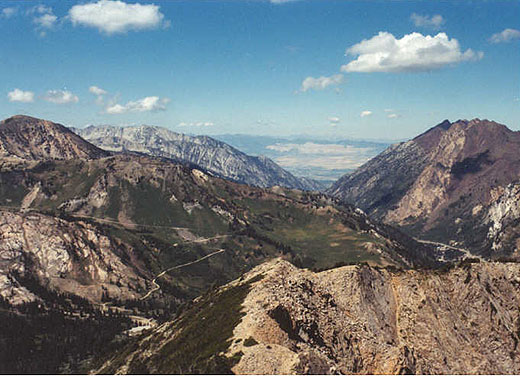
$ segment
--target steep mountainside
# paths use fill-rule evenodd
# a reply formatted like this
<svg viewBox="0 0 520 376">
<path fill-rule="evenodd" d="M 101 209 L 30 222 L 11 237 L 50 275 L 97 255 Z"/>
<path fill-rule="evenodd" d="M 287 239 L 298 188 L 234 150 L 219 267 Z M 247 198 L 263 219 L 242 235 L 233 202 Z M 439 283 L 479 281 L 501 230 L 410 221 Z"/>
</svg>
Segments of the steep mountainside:
<svg viewBox="0 0 520 376">
<path fill-rule="evenodd" d="M 64 126 L 48 121 L 21 115 L 17 115 L 0 122 L 0 157 L 15 157 L 34 160 L 41 159 L 94 159 L 108 156 L 110 154 L 87 142 Z"/>
<path fill-rule="evenodd" d="M 481 254 L 499 256 L 519 256 L 516 240 L 518 212 L 515 208 L 520 197 L 514 194 L 516 185 L 520 176 L 520 133 L 511 131 L 505 126 L 491 121 L 475 119 L 471 121 L 460 120 L 454 123 L 446 121 L 410 141 L 393 146 L 361 167 L 351 175 L 343 176 L 328 192 L 360 207 L 375 217 L 388 223 L 400 225 L 413 235 L 464 247 Z"/>
<path fill-rule="evenodd" d="M 200 265 L 195 272 L 198 278 L 189 278 L 189 271 L 164 276 L 161 281 L 169 285 L 177 298 L 193 297 L 210 286 L 216 280 L 223 282 L 237 276 L 243 268 L 255 265 L 267 258 L 285 254 L 287 258 L 307 267 L 326 268 L 339 263 L 366 261 L 381 265 L 436 265 L 436 255 L 431 249 L 386 226 L 374 224 L 361 212 L 322 195 L 278 188 L 269 190 L 242 185 L 211 177 L 201 171 L 146 156 L 119 155 L 90 161 L 44 161 L 21 169 L 18 161 L 12 170 L 5 163 L 0 174 L 0 206 L 5 209 L 43 212 L 63 219 L 41 219 L 41 227 L 27 227 L 25 216 L 4 211 L 0 218 L 5 224 L 7 252 L 17 259 L 17 251 L 26 250 L 42 257 L 36 250 L 43 241 L 47 250 L 59 253 L 56 242 L 43 236 L 48 233 L 57 238 L 66 239 L 61 247 L 65 249 L 83 248 L 82 244 L 91 244 L 92 249 L 98 249 L 97 241 L 81 239 L 89 236 L 80 229 L 88 224 L 107 236 L 103 243 L 115 241 L 118 246 L 107 244 L 107 252 L 117 252 L 120 258 L 128 258 L 120 247 L 126 248 L 132 256 L 130 265 L 142 264 L 146 265 L 149 286 L 151 276 L 167 268 L 197 259 L 220 249 L 225 249 L 224 253 Z M 72 292 L 85 297 L 85 286 L 93 284 L 99 292 L 101 280 L 88 279 L 69 286 L 76 287 Z M 81 258 L 92 274 L 97 274 L 93 258 L 85 254 Z M 66 263 L 69 272 L 73 265 L 67 264 L 71 256 L 63 253 L 54 258 Z M 16 215 L 17 231 L 6 225 L 13 222 L 11 215 Z M 111 297 L 126 298 L 120 291 Z M 24 243 L 27 236 L 38 241 Z M 64 225 L 62 220 L 70 222 L 71 229 Z M 163 291 L 157 291 L 157 297 L 164 297 Z M 99 301 L 99 293 L 94 300 Z"/>
<path fill-rule="evenodd" d="M 520 263 L 467 263 L 443 272 L 421 271 L 400 271 L 362 266 L 348 266 L 318 273 L 298 269 L 283 260 L 273 260 L 256 268 L 239 279 L 196 300 L 176 320 L 165 323 L 110 357 L 96 372 L 101 373 L 216 373 L 261 374 L 416 374 L 516 374 L 520 372 Z"/>
<path fill-rule="evenodd" d="M 361 211 L 322 194 L 275 187 L 269 189 L 252 187 L 215 177 L 199 169 L 168 159 L 133 153 L 119 153 L 108 155 L 60 126 L 38 119 L 24 118 L 24 125 L 3 140 L 3 150 L 17 150 L 0 157 L 0 334 L 0 373 L 84 372 L 85 360 L 118 344 L 112 340 L 128 341 L 129 336 L 166 320 L 186 303 L 210 288 L 226 283 L 266 260 L 281 257 L 298 265 L 320 270 L 346 264 L 365 262 L 371 265 L 402 267 L 438 267 L 440 257 L 461 258 L 464 254 L 439 254 L 431 246 L 419 243 L 389 226 L 374 223 Z M 94 151 L 89 156 L 79 151 Z M 25 145 L 31 152 L 23 155 Z M 30 143 L 38 138 L 46 142 Z"/>
<path fill-rule="evenodd" d="M 153 284 L 151 279 L 162 271 L 220 251 L 215 257 L 198 265 L 192 276 L 189 268 L 181 273 L 165 274 L 160 281 L 169 286 L 150 296 L 160 300 L 192 298 L 216 281 L 222 283 L 236 277 L 245 268 L 249 268 L 268 258 L 282 255 L 300 265 L 315 268 L 329 268 L 337 264 L 365 261 L 377 265 L 418 266 L 436 266 L 439 255 L 432 251 L 432 247 L 421 244 L 390 227 L 373 223 L 360 211 L 323 195 L 279 188 L 263 189 L 242 185 L 211 176 L 200 170 L 174 163 L 170 160 L 140 155 L 121 153 L 110 157 L 88 160 L 78 158 L 33 160 L 2 158 L 0 167 L 0 224 L 5 241 L 2 246 L 4 282 L 13 271 L 23 272 L 25 264 L 31 263 L 33 274 L 49 287 L 55 287 L 99 303 L 102 293 L 120 300 L 135 299 Z M 128 276 L 132 281 L 118 281 L 119 289 L 108 289 L 106 280 L 119 274 Z M 14 301 L 25 301 L 24 297 L 16 298 L 5 283 L 6 288 L 2 295 Z M 17 135 L 27 139 L 33 128 L 24 126 Z M 75 150 L 87 143 L 78 137 L 69 147 Z M 8 148 L 19 143 L 6 143 Z M 32 119 L 38 124 L 48 122 Z"/>
<path fill-rule="evenodd" d="M 305 190 L 318 190 L 322 188 L 319 183 L 308 179 L 297 178 L 283 169 L 267 157 L 254 157 L 247 155 L 225 143 L 206 136 L 190 136 L 174 132 L 164 128 L 152 126 L 122 127 L 108 126 L 90 126 L 83 129 L 76 128 L 72 130 L 102 149 L 116 151 L 132 151 L 189 162 L 199 166 L 217 175 L 238 182 L 263 187 L 281 186 Z"/>
</svg>

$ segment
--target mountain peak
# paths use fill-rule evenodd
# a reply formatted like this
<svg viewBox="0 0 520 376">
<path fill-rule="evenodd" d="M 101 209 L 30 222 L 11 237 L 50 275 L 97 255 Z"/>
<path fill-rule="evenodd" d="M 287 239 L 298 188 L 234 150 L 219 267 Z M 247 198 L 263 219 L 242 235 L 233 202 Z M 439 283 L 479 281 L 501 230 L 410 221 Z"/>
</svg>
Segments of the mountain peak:
<svg viewBox="0 0 520 376">
<path fill-rule="evenodd" d="M 109 153 L 100 149 L 86 141 L 62 125 L 57 123 L 24 115 L 16 115 L 0 122 L 0 156 L 13 156 L 18 158 L 31 160 L 50 159 L 94 159 L 108 156 Z"/>
<path fill-rule="evenodd" d="M 216 175 L 242 183 L 263 187 L 281 186 L 307 190 L 317 190 L 321 188 L 319 183 L 299 178 L 284 170 L 273 161 L 265 156 L 250 156 L 235 148 L 223 142 L 207 136 L 192 136 L 176 132 L 162 127 L 146 125 L 124 127 L 104 126 L 75 129 L 76 132 L 89 141 L 103 149 L 115 151 L 127 150 L 188 162 L 196 165 Z"/>
</svg>

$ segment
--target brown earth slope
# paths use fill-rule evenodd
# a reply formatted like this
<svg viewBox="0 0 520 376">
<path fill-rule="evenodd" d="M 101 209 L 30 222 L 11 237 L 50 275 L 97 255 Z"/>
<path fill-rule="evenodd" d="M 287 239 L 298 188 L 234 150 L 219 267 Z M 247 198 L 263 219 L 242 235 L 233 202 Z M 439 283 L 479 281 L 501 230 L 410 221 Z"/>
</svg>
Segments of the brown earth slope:
<svg viewBox="0 0 520 376">
<path fill-rule="evenodd" d="M 33 160 L 44 159 L 94 159 L 110 155 L 110 153 L 95 146 L 86 141 L 62 125 L 45 120 L 22 115 L 17 115 L 0 122 L 0 157 L 17 157 L 23 159 Z"/>
<path fill-rule="evenodd" d="M 476 253 L 499 256 L 518 256 L 517 237 L 518 202 L 520 197 L 514 194 L 520 175 L 520 133 L 511 131 L 505 126 L 492 121 L 475 119 L 470 121 L 462 120 L 452 123 L 445 121 L 414 139 L 391 147 L 367 163 L 352 174 L 342 178 L 330 189 L 330 193 L 360 207 L 369 214 L 388 223 L 401 226 L 415 236 L 465 247 Z"/>
</svg>

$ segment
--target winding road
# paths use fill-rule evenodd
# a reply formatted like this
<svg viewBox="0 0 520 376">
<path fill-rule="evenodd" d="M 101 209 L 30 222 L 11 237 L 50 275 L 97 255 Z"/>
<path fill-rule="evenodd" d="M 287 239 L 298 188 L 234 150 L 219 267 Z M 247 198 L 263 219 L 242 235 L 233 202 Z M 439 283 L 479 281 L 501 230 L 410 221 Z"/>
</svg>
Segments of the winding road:
<svg viewBox="0 0 520 376">
<path fill-rule="evenodd" d="M 146 293 L 143 297 L 140 298 L 140 300 L 144 300 L 148 298 L 151 294 L 160 289 L 160 285 L 156 282 L 158 278 L 162 277 L 164 275 L 170 271 L 198 263 L 199 262 L 211 257 L 217 254 L 225 252 L 224 248 L 217 251 L 216 251 L 196 260 L 191 262 L 171 267 L 163 271 L 156 276 L 152 281 L 153 285 L 154 283 L 154 288 Z"/>
<path fill-rule="evenodd" d="M 453 250 L 458 251 L 464 254 L 465 258 L 476 258 L 480 260 L 481 261 L 485 261 L 485 259 L 478 255 L 475 255 L 466 249 L 462 248 L 455 247 L 447 244 L 426 240 L 419 239 L 417 238 L 413 238 L 417 241 L 421 243 L 428 244 Z"/>
</svg>

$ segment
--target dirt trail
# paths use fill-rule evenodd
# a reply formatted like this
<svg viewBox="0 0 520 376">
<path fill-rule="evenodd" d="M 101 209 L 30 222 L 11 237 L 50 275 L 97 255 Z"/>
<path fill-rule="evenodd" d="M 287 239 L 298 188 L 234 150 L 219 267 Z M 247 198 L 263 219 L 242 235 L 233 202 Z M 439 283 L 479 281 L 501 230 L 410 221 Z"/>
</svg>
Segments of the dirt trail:
<svg viewBox="0 0 520 376">
<path fill-rule="evenodd" d="M 485 259 L 478 255 L 476 255 L 472 254 L 469 250 L 462 248 L 456 247 L 446 244 L 443 243 L 426 240 L 415 238 L 415 240 L 421 243 L 428 244 L 453 250 L 458 251 L 464 254 L 465 258 L 476 258 L 480 260 L 481 261 L 485 261 Z"/>
<path fill-rule="evenodd" d="M 152 281 L 153 285 L 154 283 L 154 288 L 146 293 L 143 297 L 140 298 L 140 300 L 144 300 L 148 298 L 151 294 L 160 289 L 160 285 L 156 282 L 158 278 L 162 277 L 164 275 L 170 271 L 173 270 L 188 266 L 197 263 L 215 255 L 221 253 L 225 252 L 224 248 L 219 250 L 205 256 L 194 261 L 179 265 L 171 267 L 163 271 L 156 276 Z"/>
</svg>

